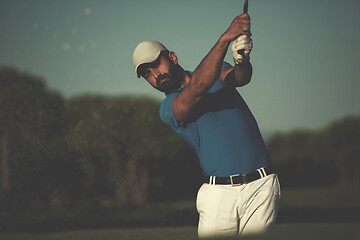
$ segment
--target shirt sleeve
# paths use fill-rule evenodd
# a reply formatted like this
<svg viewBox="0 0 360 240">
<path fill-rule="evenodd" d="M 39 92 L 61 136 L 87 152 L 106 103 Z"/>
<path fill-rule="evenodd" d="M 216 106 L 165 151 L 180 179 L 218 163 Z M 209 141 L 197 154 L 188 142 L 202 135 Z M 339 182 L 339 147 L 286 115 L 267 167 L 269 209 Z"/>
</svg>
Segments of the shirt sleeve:
<svg viewBox="0 0 360 240">
<path fill-rule="evenodd" d="M 161 104 L 160 109 L 160 117 L 163 122 L 167 124 L 175 131 L 179 133 L 183 124 L 183 122 L 178 122 L 175 117 L 173 112 L 172 105 L 173 101 L 175 97 L 179 92 L 175 93 L 174 93 L 167 95 L 167 96 Z"/>
<path fill-rule="evenodd" d="M 224 61 L 222 64 L 222 68 L 227 67 L 232 67 L 232 65 L 227 62 Z"/>
</svg>

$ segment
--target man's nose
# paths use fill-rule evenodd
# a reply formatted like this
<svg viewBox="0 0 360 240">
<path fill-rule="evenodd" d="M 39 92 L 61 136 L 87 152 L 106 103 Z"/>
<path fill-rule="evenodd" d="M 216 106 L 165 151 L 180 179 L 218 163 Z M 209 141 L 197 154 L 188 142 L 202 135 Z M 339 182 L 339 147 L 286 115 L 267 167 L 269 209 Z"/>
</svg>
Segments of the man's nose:
<svg viewBox="0 0 360 240">
<path fill-rule="evenodd" d="M 157 79 L 160 74 L 161 73 L 157 70 L 159 69 L 151 69 L 151 72 L 155 79 Z"/>
</svg>

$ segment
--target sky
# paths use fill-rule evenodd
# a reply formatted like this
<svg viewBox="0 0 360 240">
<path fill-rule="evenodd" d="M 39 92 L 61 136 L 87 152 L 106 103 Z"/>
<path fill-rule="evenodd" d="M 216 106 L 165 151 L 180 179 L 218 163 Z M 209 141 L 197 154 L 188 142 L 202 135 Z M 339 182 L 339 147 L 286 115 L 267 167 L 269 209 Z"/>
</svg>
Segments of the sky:
<svg viewBox="0 0 360 240">
<path fill-rule="evenodd" d="M 0 0 L 0 66 L 12 66 L 23 72 L 27 72 L 43 78 L 49 88 L 60 93 L 67 98 L 87 94 L 98 94 L 112 96 L 147 96 L 161 101 L 165 95 L 153 89 L 144 79 L 137 79 L 132 62 L 132 54 L 135 47 L 144 40 L 157 40 L 176 53 L 179 59 L 179 63 L 185 70 L 194 70 L 227 28 L 235 17 L 241 13 L 244 1 L 222 0 L 102 0 Z M 251 60 L 253 67 L 252 81 L 247 85 L 238 89 L 250 108 L 256 119 L 262 132 L 287 131 L 298 129 L 319 129 L 334 121 L 350 115 L 360 115 L 360 0 L 249 0 L 249 13 L 251 20 L 254 47 L 251 53 Z M 233 64 L 230 48 L 224 60 Z"/>
</svg>

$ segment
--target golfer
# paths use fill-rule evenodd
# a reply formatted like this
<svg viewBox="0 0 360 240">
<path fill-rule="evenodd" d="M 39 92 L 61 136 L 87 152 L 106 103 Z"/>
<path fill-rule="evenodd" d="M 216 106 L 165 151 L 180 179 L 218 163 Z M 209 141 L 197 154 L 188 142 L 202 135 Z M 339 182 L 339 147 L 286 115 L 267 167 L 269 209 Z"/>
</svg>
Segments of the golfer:
<svg viewBox="0 0 360 240">
<path fill-rule="evenodd" d="M 236 89 L 249 83 L 252 75 L 252 67 L 249 56 L 252 49 L 252 44 L 250 28 L 250 18 L 248 14 L 241 14 L 235 18 L 210 51 L 203 59 L 194 71 L 186 71 L 179 65 L 177 56 L 174 51 L 169 51 L 164 45 L 156 41 L 144 41 L 137 46 L 133 54 L 133 61 L 137 77 L 142 76 L 156 89 L 165 93 L 166 97 L 160 107 L 160 118 L 167 124 L 189 144 L 197 154 L 204 176 L 204 182 L 198 192 L 196 205 L 199 215 L 198 234 L 200 238 L 231 236 L 263 232 L 271 227 L 275 220 L 278 208 L 278 201 L 280 197 L 280 188 L 277 176 L 272 169 L 267 150 L 258 128 L 257 122 L 243 99 Z M 230 44 L 235 64 L 233 66 L 223 61 Z"/>
</svg>

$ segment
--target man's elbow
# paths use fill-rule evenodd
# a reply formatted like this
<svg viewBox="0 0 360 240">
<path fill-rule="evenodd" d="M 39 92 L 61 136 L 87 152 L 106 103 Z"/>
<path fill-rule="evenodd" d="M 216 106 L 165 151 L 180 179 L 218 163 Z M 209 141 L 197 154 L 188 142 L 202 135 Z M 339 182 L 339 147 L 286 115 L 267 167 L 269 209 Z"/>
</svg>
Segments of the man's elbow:
<svg viewBox="0 0 360 240">
<path fill-rule="evenodd" d="M 251 79 L 251 77 L 245 77 L 241 78 L 242 79 L 236 81 L 236 87 L 241 87 L 246 85 L 250 83 Z"/>
<path fill-rule="evenodd" d="M 243 86 L 249 84 L 252 78 L 252 76 L 250 75 L 245 77 L 244 76 L 243 82 L 242 80 Z"/>
</svg>

